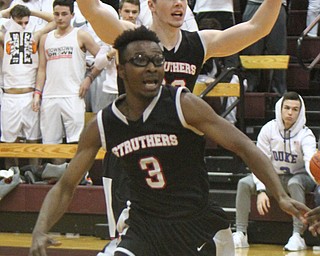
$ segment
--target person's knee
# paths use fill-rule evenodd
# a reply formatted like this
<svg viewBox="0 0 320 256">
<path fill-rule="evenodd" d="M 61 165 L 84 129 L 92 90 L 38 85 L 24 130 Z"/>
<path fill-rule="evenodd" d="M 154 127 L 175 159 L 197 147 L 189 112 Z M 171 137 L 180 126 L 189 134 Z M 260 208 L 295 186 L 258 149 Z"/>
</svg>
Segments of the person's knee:
<svg viewBox="0 0 320 256">
<path fill-rule="evenodd" d="M 251 190 L 251 185 L 249 181 L 250 180 L 246 178 L 248 177 L 240 179 L 237 186 L 237 190 L 238 192 L 249 191 Z"/>
<path fill-rule="evenodd" d="M 299 191 L 299 192 L 303 192 L 304 194 L 305 189 L 303 185 L 300 182 L 296 181 L 292 181 L 288 183 L 287 188 L 288 186 L 288 191 L 290 195 L 294 195 L 295 193 Z"/>
</svg>

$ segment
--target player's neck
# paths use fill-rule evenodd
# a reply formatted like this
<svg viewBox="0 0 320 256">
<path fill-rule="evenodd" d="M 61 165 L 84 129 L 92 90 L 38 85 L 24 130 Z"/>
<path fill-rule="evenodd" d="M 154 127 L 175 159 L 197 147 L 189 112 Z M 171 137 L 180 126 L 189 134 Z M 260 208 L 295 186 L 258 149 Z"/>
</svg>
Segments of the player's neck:
<svg viewBox="0 0 320 256">
<path fill-rule="evenodd" d="M 148 106 L 152 100 L 151 98 L 150 101 L 145 101 L 137 100 L 133 97 L 130 97 L 130 99 L 127 98 L 124 100 L 119 108 L 121 112 L 125 115 L 128 120 L 135 121 L 139 120 L 142 116 L 145 110 Z"/>
<path fill-rule="evenodd" d="M 55 32 L 55 36 L 58 38 L 63 37 L 68 34 L 72 31 L 73 27 L 71 25 L 67 27 L 58 27 Z"/>
<path fill-rule="evenodd" d="M 152 29 L 157 35 L 160 40 L 161 44 L 168 50 L 170 50 L 174 48 L 178 42 L 179 41 L 180 33 L 180 28 L 177 28 L 169 26 L 165 26 L 163 27 L 159 26 L 155 23 L 153 23 L 151 27 L 151 31 Z"/>
</svg>

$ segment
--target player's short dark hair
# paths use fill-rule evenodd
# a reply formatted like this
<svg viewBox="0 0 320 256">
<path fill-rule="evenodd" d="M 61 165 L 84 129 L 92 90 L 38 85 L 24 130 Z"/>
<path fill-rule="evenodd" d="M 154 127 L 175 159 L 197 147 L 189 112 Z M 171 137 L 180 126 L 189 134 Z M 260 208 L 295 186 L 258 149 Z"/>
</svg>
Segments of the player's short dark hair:
<svg viewBox="0 0 320 256">
<path fill-rule="evenodd" d="M 31 12 L 29 8 L 23 5 L 18 5 L 20 4 L 16 5 L 10 10 L 10 16 L 13 18 L 18 18 L 20 19 L 27 16 L 29 17 L 31 16 Z"/>
<path fill-rule="evenodd" d="M 298 93 L 293 91 L 288 92 L 284 93 L 282 102 L 282 106 L 281 107 L 283 106 L 283 102 L 286 100 L 298 100 L 300 103 L 300 107 L 302 104 L 301 99 Z"/>
<path fill-rule="evenodd" d="M 62 6 L 66 6 L 69 7 L 71 15 L 72 14 L 74 13 L 74 0 L 55 0 L 53 3 L 53 8 L 58 5 Z"/>
<path fill-rule="evenodd" d="M 114 48 L 118 50 L 119 59 L 119 63 L 122 64 L 125 62 L 124 56 L 124 52 L 128 44 L 129 44 L 136 41 L 150 41 L 154 42 L 158 44 L 160 41 L 155 32 L 152 31 L 148 29 L 144 26 L 137 27 L 139 28 L 124 31 L 124 32 L 115 39 L 114 44 Z"/>
</svg>

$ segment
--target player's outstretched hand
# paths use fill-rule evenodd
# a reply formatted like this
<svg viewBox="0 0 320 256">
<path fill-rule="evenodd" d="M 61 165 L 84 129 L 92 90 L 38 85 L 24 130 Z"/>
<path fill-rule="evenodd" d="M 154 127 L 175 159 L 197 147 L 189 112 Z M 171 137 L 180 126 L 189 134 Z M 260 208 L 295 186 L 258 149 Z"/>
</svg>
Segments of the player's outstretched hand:
<svg viewBox="0 0 320 256">
<path fill-rule="evenodd" d="M 309 225 L 309 230 L 312 234 L 313 236 L 317 236 L 317 234 L 320 234 L 320 206 L 317 207 L 307 212 L 304 216 L 305 220 L 304 221 L 305 224 Z"/>
<path fill-rule="evenodd" d="M 46 249 L 49 246 L 58 246 L 62 243 L 53 239 L 48 235 L 44 233 L 39 232 L 35 232 L 34 234 L 33 232 L 32 244 L 29 252 L 29 256 L 47 256 Z"/>
<path fill-rule="evenodd" d="M 298 218 L 302 221 L 303 221 L 304 223 L 305 219 L 304 215 L 311 210 L 304 204 L 297 201 L 293 199 L 288 196 L 279 200 L 279 205 L 282 210 L 289 214 Z"/>
</svg>

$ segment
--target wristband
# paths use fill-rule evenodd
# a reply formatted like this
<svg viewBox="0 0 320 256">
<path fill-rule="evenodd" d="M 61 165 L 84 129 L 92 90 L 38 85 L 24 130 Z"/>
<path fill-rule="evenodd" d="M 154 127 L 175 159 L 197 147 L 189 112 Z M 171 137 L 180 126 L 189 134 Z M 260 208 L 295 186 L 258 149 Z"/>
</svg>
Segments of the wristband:
<svg viewBox="0 0 320 256">
<path fill-rule="evenodd" d="M 264 189 L 259 189 L 261 190 L 257 190 L 256 192 L 258 196 L 259 194 L 264 192 L 265 194 L 266 192 L 266 190 Z"/>
<path fill-rule="evenodd" d="M 34 94 L 38 94 L 41 98 L 42 94 L 42 91 L 36 88 L 35 87 Z"/>
</svg>

